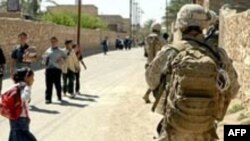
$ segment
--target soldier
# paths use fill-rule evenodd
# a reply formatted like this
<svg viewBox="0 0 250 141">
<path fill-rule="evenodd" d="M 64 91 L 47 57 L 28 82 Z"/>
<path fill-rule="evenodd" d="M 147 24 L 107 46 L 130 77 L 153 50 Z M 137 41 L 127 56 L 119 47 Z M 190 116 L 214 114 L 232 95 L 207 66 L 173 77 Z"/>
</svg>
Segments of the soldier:
<svg viewBox="0 0 250 141">
<path fill-rule="evenodd" d="M 156 107 L 156 111 L 164 116 L 164 121 L 163 119 L 159 140 L 164 141 L 214 141 L 219 138 L 216 133 L 216 123 L 224 118 L 227 109 L 231 99 L 235 97 L 239 90 L 239 86 L 236 72 L 226 52 L 221 48 L 212 48 L 204 43 L 204 37 L 201 31 L 208 26 L 207 25 L 211 19 L 210 12 L 205 10 L 202 6 L 195 4 L 188 4 L 181 8 L 177 16 L 176 26 L 182 33 L 182 40 L 176 42 L 162 49 L 148 67 L 146 71 L 146 80 L 151 90 L 155 90 L 163 83 L 165 87 L 164 91 L 159 94 L 160 99 Z"/>
<path fill-rule="evenodd" d="M 161 26 L 160 24 L 156 24 L 152 26 L 152 33 L 149 34 L 149 35 L 146 39 L 145 53 L 145 57 L 147 57 L 147 62 L 145 67 L 147 68 L 148 64 L 153 60 L 156 55 L 158 51 L 160 51 L 163 46 L 164 46 L 166 42 L 162 37 L 160 34 L 161 34 Z M 149 88 L 143 97 L 143 99 L 144 99 L 146 103 L 150 103 L 150 99 L 149 98 L 151 91 Z"/>
<path fill-rule="evenodd" d="M 161 26 L 160 24 L 156 24 L 152 26 L 152 33 L 150 33 L 146 39 L 146 45 L 145 50 L 147 54 L 147 65 L 153 60 L 156 55 L 158 51 L 160 51 L 163 46 L 165 45 L 165 41 L 164 40 L 161 36 L 160 33 L 161 35 Z"/>
<path fill-rule="evenodd" d="M 219 43 L 219 18 L 215 12 L 211 11 L 211 13 L 213 16 L 214 17 L 215 17 L 213 21 L 211 22 L 211 26 L 209 27 L 205 37 L 205 40 L 206 44 L 207 44 L 214 47 L 218 47 Z"/>
</svg>

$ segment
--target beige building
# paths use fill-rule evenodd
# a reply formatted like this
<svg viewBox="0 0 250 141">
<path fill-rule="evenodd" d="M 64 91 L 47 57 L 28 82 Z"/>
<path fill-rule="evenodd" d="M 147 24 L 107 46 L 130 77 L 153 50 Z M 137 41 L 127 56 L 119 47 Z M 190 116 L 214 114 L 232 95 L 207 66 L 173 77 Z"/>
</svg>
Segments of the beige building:
<svg viewBox="0 0 250 141">
<path fill-rule="evenodd" d="M 54 13 L 61 12 L 77 13 L 78 12 L 78 8 L 77 5 L 60 5 L 56 6 L 51 6 L 47 7 L 48 12 Z M 82 5 L 82 10 L 81 8 L 82 13 L 87 14 L 93 16 L 98 16 L 98 8 L 94 5 Z"/>
<path fill-rule="evenodd" d="M 100 15 L 99 17 L 107 24 L 108 28 L 112 31 L 121 32 L 128 33 L 129 31 L 130 23 L 130 19 L 128 19 L 124 18 L 119 15 Z"/>
<path fill-rule="evenodd" d="M 123 29 L 126 33 L 129 33 L 130 31 L 130 18 L 124 18 L 123 21 L 124 22 Z"/>
</svg>

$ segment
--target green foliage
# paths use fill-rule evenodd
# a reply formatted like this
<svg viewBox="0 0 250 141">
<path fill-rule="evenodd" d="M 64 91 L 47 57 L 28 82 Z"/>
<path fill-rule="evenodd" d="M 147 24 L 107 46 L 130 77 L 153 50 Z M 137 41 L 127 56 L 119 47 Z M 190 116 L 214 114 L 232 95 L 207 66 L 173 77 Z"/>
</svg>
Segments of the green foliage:
<svg viewBox="0 0 250 141">
<path fill-rule="evenodd" d="M 150 33 L 150 30 L 152 26 L 155 21 L 151 19 L 147 21 L 144 23 L 144 24 L 143 28 L 147 29 Z"/>
<path fill-rule="evenodd" d="M 71 13 L 67 13 L 63 12 L 65 13 L 47 13 L 42 16 L 42 20 L 44 21 L 53 23 L 66 26 L 76 26 L 78 22 L 78 19 L 77 14 Z M 92 16 L 86 15 L 82 15 L 81 18 L 81 27 L 84 28 L 95 29 L 100 28 L 104 28 L 108 27 L 106 25 L 100 18 Z"/>
<path fill-rule="evenodd" d="M 1 0 L 0 3 L 0 9 L 7 9 L 7 0 Z"/>
<path fill-rule="evenodd" d="M 175 21 L 176 17 L 177 19 L 177 14 L 181 7 L 184 5 L 192 2 L 192 0 L 171 0 L 167 7 L 166 6 L 166 11 L 164 19 L 165 20 L 165 24 L 167 25 L 171 25 L 172 22 Z"/>
<path fill-rule="evenodd" d="M 140 35 L 141 37 L 139 38 L 144 39 L 147 35 L 148 37 L 149 32 L 150 34 L 151 28 L 152 26 L 155 21 L 152 19 L 150 19 L 146 21 L 143 26 L 141 30 L 140 31 Z"/>
<path fill-rule="evenodd" d="M 233 114 L 245 109 L 244 106 L 241 105 L 241 104 L 237 104 L 235 105 L 230 109 L 228 110 L 228 114 Z"/>
<path fill-rule="evenodd" d="M 46 13 L 46 14 L 42 16 L 42 20 L 45 21 L 61 25 L 70 26 L 76 26 L 76 24 L 72 17 L 73 16 L 68 15 L 70 14 L 65 14 L 61 13 L 55 14 Z"/>
</svg>

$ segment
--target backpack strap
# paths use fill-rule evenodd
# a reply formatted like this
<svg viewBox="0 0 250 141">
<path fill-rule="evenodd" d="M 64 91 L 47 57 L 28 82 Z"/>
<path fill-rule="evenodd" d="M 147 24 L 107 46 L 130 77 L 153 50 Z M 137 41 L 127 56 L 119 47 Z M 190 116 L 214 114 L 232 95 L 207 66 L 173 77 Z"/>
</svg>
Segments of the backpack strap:
<svg viewBox="0 0 250 141">
<path fill-rule="evenodd" d="M 211 38 L 212 38 L 212 36 L 216 33 L 217 29 L 214 27 L 212 28 L 208 31 L 208 35 L 205 39 L 205 43 L 206 42 Z"/>
<path fill-rule="evenodd" d="M 157 107 L 160 102 L 161 98 L 163 98 L 163 96 L 168 95 L 168 92 L 164 93 L 165 90 L 166 92 L 166 86 L 165 88 L 167 81 L 166 83 L 167 79 L 167 75 L 170 75 L 171 73 L 171 69 L 167 68 L 166 72 L 165 72 L 161 74 L 160 83 L 159 85 L 153 92 L 156 99 L 154 103 L 153 102 L 152 111 L 155 112 Z M 170 53 L 174 54 L 174 57 L 181 51 L 185 48 L 177 48 L 177 46 L 174 46 L 170 45 L 166 50 L 165 48 L 165 53 Z M 166 105 L 166 102 L 168 101 L 164 101 L 164 105 Z M 165 108 L 164 111 L 165 113 Z M 169 59 L 168 61 L 170 61 Z"/>
<path fill-rule="evenodd" d="M 199 45 L 201 46 L 199 47 L 203 47 L 209 51 L 213 56 L 216 60 L 215 60 L 217 65 L 218 65 L 219 68 L 222 68 L 223 67 L 221 55 L 217 52 L 212 49 L 213 48 L 208 45 L 204 43 L 194 39 L 188 38 L 183 38 L 183 40 L 190 41 L 192 41 L 198 44 Z"/>
<path fill-rule="evenodd" d="M 21 82 L 22 83 L 20 83 L 17 85 L 20 96 L 21 96 L 21 91 L 25 88 L 25 84 Z M 30 120 L 28 112 L 27 106 L 25 102 L 23 102 L 22 106 L 23 104 L 23 107 L 25 114 L 29 120 Z"/>
</svg>

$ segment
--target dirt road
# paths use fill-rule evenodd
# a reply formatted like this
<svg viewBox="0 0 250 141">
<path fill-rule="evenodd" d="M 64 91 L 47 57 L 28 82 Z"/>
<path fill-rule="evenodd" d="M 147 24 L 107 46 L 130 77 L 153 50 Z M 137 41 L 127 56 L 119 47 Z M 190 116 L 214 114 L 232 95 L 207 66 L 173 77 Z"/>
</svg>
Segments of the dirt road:
<svg viewBox="0 0 250 141">
<path fill-rule="evenodd" d="M 35 134 L 39 141 L 152 141 L 155 134 L 155 127 L 160 118 L 159 116 L 150 112 L 151 105 L 146 105 L 141 98 L 147 88 L 144 78 L 144 68 L 145 60 L 143 57 L 143 49 L 135 49 L 131 51 L 116 51 L 109 53 L 106 57 L 102 54 L 97 55 L 86 58 L 85 61 L 88 66 L 88 70 L 86 71 L 82 70 L 81 89 L 83 94 L 72 100 L 64 96 L 65 101 L 61 104 L 56 101 L 55 91 L 54 94 L 54 103 L 51 105 L 45 105 L 44 100 L 44 91 L 45 87 L 44 74 L 44 70 L 35 73 L 35 83 L 32 91 L 31 114 L 32 121 L 31 124 L 31 131 Z M 9 129 L 9 124 L 7 120 L 1 117 L 0 118 L 0 141 L 7 141 Z M 8 88 L 13 83 L 9 80 L 4 80 L 4 89 Z"/>
<path fill-rule="evenodd" d="M 106 57 L 102 54 L 97 55 L 86 58 L 85 61 L 88 67 L 87 71 L 82 70 L 81 76 L 82 74 L 81 85 L 82 95 L 78 95 L 75 99 L 70 99 L 64 96 L 64 102 L 62 103 L 56 101 L 55 91 L 54 94 L 54 101 L 52 105 L 44 105 L 44 98 L 45 83 L 44 79 L 44 69 L 35 73 L 35 83 L 32 90 L 31 115 L 32 120 L 31 125 L 31 129 L 39 141 L 153 141 L 153 137 L 156 135 L 155 130 L 157 124 L 161 117 L 158 115 L 151 112 L 151 105 L 146 105 L 142 99 L 142 95 L 146 92 L 147 88 L 144 77 L 144 65 L 146 60 L 143 56 L 143 49 L 134 49 L 131 51 L 116 51 L 109 53 Z M 8 141 L 9 125 L 8 120 L 0 117 L 0 141 Z M 12 82 L 11 80 L 4 80 L 4 90 L 11 86 Z M 235 122 L 236 117 L 233 119 L 229 116 L 224 123 L 230 124 Z M 218 130 L 222 141 L 223 123 Z"/>
</svg>

